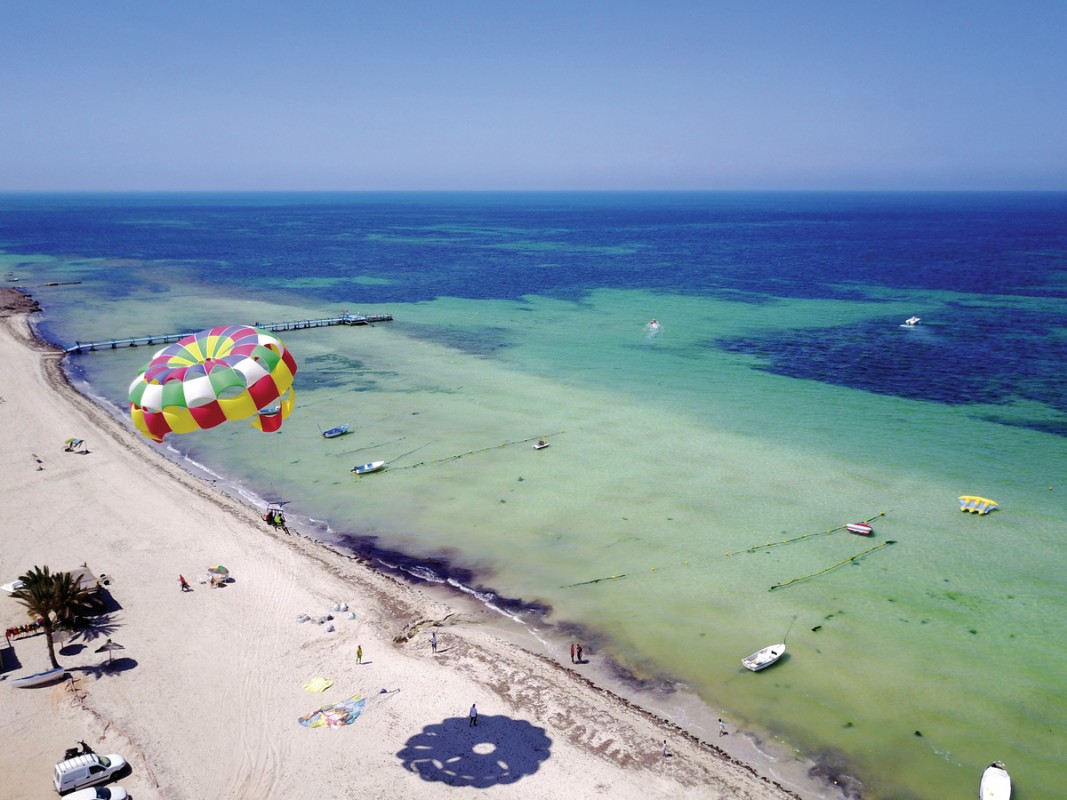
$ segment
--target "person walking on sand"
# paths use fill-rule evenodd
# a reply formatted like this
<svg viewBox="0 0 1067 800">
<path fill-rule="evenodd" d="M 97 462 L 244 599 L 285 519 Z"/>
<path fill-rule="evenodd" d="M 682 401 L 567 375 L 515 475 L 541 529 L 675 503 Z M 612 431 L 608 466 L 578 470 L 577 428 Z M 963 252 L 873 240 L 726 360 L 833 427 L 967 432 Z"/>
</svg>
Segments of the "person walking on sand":
<svg viewBox="0 0 1067 800">
<path fill-rule="evenodd" d="M 363 651 L 360 643 L 357 647 L 356 656 L 357 660 L 357 664 L 362 664 Z"/>
<path fill-rule="evenodd" d="M 181 591 L 186 592 L 191 590 L 191 588 L 184 576 L 179 575 L 179 582 Z"/>
<path fill-rule="evenodd" d="M 473 727 L 477 725 L 478 714 L 476 704 L 472 704 L 470 711 L 469 718 L 469 727 Z"/>
<path fill-rule="evenodd" d="M 668 757 L 671 755 L 668 749 L 667 740 L 664 740 L 662 747 L 662 754 L 664 757 Z"/>
<path fill-rule="evenodd" d="M 721 718 L 718 719 L 719 733 L 720 738 L 721 737 L 729 734 L 726 729 L 725 724 Z"/>
<path fill-rule="evenodd" d="M 575 644 L 571 642 L 570 649 L 570 654 L 571 664 L 575 663 Z"/>
<path fill-rule="evenodd" d="M 438 641 L 437 643 L 436 631 L 431 633 L 430 641 L 431 649 L 433 653 L 437 653 L 437 649 Z"/>
<path fill-rule="evenodd" d="M 584 663 L 583 656 L 583 649 L 581 644 L 579 643 L 576 648 L 577 663 L 581 664 Z"/>
</svg>

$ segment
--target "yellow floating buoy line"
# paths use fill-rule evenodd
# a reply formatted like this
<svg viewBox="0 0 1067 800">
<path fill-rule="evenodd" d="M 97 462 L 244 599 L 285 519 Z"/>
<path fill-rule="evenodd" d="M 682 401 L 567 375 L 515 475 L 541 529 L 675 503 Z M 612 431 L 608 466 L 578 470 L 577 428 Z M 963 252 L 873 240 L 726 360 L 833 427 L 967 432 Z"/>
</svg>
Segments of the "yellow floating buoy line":
<svg viewBox="0 0 1067 800">
<path fill-rule="evenodd" d="M 824 569 L 813 573 L 771 586 L 768 591 L 772 591 L 778 588 L 783 588 L 813 578 L 831 571 L 839 567 L 852 562 L 883 548 L 896 543 L 896 540 L 888 540 L 885 542 Z"/>
<path fill-rule="evenodd" d="M 773 547 L 790 544 L 846 530 L 846 523 L 836 528 L 804 535 L 790 539 L 753 546 L 745 550 L 725 553 L 727 557 L 743 554 L 752 553 Z M 873 517 L 863 520 L 863 522 L 868 524 L 880 517 L 886 516 L 887 512 L 881 512 Z"/>
</svg>

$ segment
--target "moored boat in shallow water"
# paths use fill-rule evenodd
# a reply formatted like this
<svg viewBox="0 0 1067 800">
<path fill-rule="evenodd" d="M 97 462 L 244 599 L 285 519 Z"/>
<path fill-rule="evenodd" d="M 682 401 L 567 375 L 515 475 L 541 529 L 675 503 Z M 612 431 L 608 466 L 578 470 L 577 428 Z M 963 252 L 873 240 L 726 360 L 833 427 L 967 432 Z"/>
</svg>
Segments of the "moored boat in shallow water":
<svg viewBox="0 0 1067 800">
<path fill-rule="evenodd" d="M 777 662 L 785 652 L 785 643 L 780 643 L 765 647 L 742 660 L 743 665 L 748 669 L 752 671 L 759 671 Z"/>
<path fill-rule="evenodd" d="M 1011 782 L 1010 777 L 1003 763 L 999 761 L 995 761 L 986 768 L 981 778 L 979 800 L 1009 800 L 1011 793 Z"/>
<path fill-rule="evenodd" d="M 386 461 L 376 461 L 354 467 L 351 471 L 357 474 L 365 474 L 381 470 L 385 465 Z"/>
</svg>

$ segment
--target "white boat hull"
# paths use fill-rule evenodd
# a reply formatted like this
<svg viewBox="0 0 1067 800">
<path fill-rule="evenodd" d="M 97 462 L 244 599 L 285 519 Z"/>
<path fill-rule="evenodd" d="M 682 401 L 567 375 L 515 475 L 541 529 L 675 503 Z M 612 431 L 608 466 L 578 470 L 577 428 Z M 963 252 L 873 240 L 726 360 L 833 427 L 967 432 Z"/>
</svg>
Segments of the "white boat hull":
<svg viewBox="0 0 1067 800">
<path fill-rule="evenodd" d="M 748 669 L 752 671 L 759 671 L 768 667 L 778 661 L 785 652 L 785 643 L 780 643 L 766 647 L 747 657 L 742 660 L 743 665 Z"/>
<path fill-rule="evenodd" d="M 365 474 L 381 470 L 385 465 L 385 461 L 377 461 L 375 462 L 371 462 L 367 464 L 357 466 L 352 469 L 352 472 L 358 474 Z"/>
<path fill-rule="evenodd" d="M 11 680 L 11 685 L 16 688 L 25 688 L 43 685 L 54 682 L 64 677 L 66 673 L 63 668 L 58 668 Z"/>
<path fill-rule="evenodd" d="M 1009 800 L 1011 793 L 1011 781 L 1008 773 L 1001 762 L 994 762 L 984 771 L 980 786 L 980 800 Z"/>
</svg>

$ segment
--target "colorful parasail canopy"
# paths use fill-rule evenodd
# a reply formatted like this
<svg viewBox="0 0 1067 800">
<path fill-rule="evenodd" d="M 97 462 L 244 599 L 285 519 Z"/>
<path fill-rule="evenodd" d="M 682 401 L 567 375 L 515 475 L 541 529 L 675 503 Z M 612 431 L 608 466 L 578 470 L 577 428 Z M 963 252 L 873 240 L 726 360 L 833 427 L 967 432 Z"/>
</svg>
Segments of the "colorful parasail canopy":
<svg viewBox="0 0 1067 800">
<path fill-rule="evenodd" d="M 311 728 L 326 727 L 330 728 L 346 726 L 351 724 L 360 716 L 367 702 L 366 698 L 358 694 L 334 704 L 328 705 L 304 715 L 298 719 L 299 724 Z"/>
<path fill-rule="evenodd" d="M 129 390 L 130 413 L 135 427 L 152 440 L 161 441 L 169 433 L 184 433 L 216 427 L 224 422 L 252 418 L 252 424 L 265 432 L 277 431 L 296 403 L 292 387 L 297 365 L 292 355 L 274 335 L 249 326 L 221 326 L 189 335 L 158 351 L 131 384 Z"/>
</svg>

